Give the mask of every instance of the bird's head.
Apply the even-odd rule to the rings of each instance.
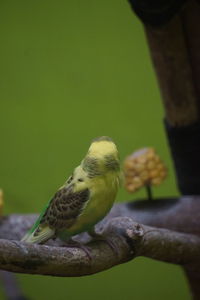
[[[84,160],[84,168],[88,170],[91,170],[93,173],[98,175],[98,173],[102,174],[102,173],[110,171],[114,171],[114,172],[118,171],[120,167],[119,164],[119,157],[117,148],[115,144],[111,138],[106,136],[102,136],[97,138],[92,141],[85,159]]]
[[[103,159],[104,156],[109,155],[113,155],[117,157],[118,156],[118,152],[117,148],[115,144],[111,138],[106,136],[100,136],[102,137],[95,138],[92,142],[88,151],[88,154],[94,156],[98,157]]]

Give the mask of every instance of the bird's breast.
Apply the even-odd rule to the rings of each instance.
[[[77,219],[74,225],[70,228],[68,230],[74,234],[89,230],[107,214],[111,208],[115,199],[117,193],[118,185],[117,181],[110,180],[105,178],[96,178],[93,183],[90,187],[90,197],[83,210],[79,217]]]

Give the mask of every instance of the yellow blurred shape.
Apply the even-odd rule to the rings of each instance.
[[[146,185],[157,185],[161,184],[164,179],[166,178],[167,174],[167,168],[161,160],[157,153],[156,153],[154,148],[143,148],[133,153],[124,160],[124,166],[123,166],[125,178],[125,187],[127,191],[132,193],[136,191],[142,187]]]

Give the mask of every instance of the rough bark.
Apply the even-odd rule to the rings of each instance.
[[[199,54],[200,44],[199,29],[200,5],[194,0],[192,0],[187,2],[183,10],[177,15],[166,25],[160,28],[153,28],[150,26],[145,26],[145,29],[151,54],[162,96],[166,117],[170,124],[174,126],[186,126],[199,120],[199,111],[200,105],[199,101],[200,97],[199,79],[200,73]]]
[[[200,235],[200,196],[185,196],[178,198],[169,198],[157,199],[151,202],[145,200],[133,201],[125,203],[116,203],[106,218],[95,227],[99,230],[111,219],[117,217],[127,217],[131,218],[136,222],[151,226],[168,229],[181,232]],[[22,215],[14,214],[1,218],[0,223],[0,238],[5,239],[9,239],[20,240],[23,235],[34,222],[37,216],[38,215]],[[195,218],[190,216],[195,215]]]
[[[24,273],[63,276],[80,276],[93,274],[110,268],[114,266],[128,261],[138,256],[144,256],[163,261],[184,265],[189,265],[200,259],[200,237],[193,235],[180,233],[164,229],[160,229],[136,223],[131,219],[126,217],[115,218],[110,221],[104,232],[116,247],[117,253],[112,249],[106,241],[91,241],[88,244],[92,259],[89,259],[83,249],[60,246],[55,242],[50,245],[31,245],[12,240],[0,239],[0,267],[5,270]]]
[[[83,249],[62,246],[58,240],[54,241],[50,241],[45,245],[31,245],[19,242],[24,233],[32,224],[37,216],[35,215],[12,215],[2,218],[0,228],[0,268],[10,271],[37,274],[61,276],[81,276],[91,274],[105,270],[119,264],[126,262],[138,256],[144,256],[159,260],[186,266],[192,266],[200,261],[200,241],[199,222],[196,220],[191,220],[191,216],[196,210],[200,202],[196,201],[196,197],[184,197],[179,199],[163,200],[154,200],[151,204],[147,201],[141,201],[115,205],[108,216],[97,226],[97,231],[102,232],[114,244],[117,251],[113,250],[106,241],[91,241],[87,234],[77,236],[76,239],[82,243],[86,243],[93,259],[89,259]],[[187,222],[188,226],[184,227]]]
[[[200,87],[199,83],[200,77],[200,34],[199,30],[200,20],[200,1],[190,0],[185,3],[183,8],[169,23],[162,27],[158,28],[154,28],[150,26],[144,26],[146,33],[151,55],[161,92],[164,106],[166,121],[174,128],[188,128],[194,124],[199,124],[200,116]],[[187,182],[187,178],[192,178],[195,180],[190,180],[186,189],[196,193],[193,189],[192,181],[198,181],[199,176],[190,176],[190,171],[199,170],[199,138],[193,139],[193,144],[187,143],[187,150],[183,147],[178,148],[178,144],[170,143],[175,149],[171,148],[172,154],[172,158],[174,159],[179,187],[182,187],[182,178]],[[199,286],[200,278],[199,271],[192,266],[192,269],[184,268],[189,282],[194,299],[200,299],[200,290]],[[196,232],[198,231],[197,227],[191,221],[198,222],[199,214],[199,207],[191,215],[190,230]],[[184,221],[180,220],[181,226],[183,230],[187,231],[187,221],[183,215]],[[184,162],[184,150],[187,156]],[[184,173],[181,177],[180,172]],[[190,168],[187,168],[189,163]],[[182,218],[179,214],[180,219]]]

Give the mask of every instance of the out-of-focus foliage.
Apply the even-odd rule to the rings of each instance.
[[[117,142],[122,159],[135,149],[146,146],[154,146],[169,168],[169,179],[155,190],[155,196],[165,196],[177,194],[173,172],[162,123],[163,114],[159,92],[151,64],[142,26],[131,11],[127,1],[79,1],[75,0],[67,1],[14,1],[0,2],[0,135],[1,139],[0,154],[0,185],[4,190],[6,198],[5,213],[39,212],[55,191],[63,182],[84,155],[92,138],[102,135],[109,135]],[[141,258],[135,261],[93,276],[81,278],[55,278],[25,275],[19,275],[20,281],[30,299],[106,299],[163,299],[188,299],[188,292],[183,275],[178,267]],[[133,198],[122,189],[118,196],[118,201],[127,201]],[[145,196],[145,191],[134,194],[135,199]]]

